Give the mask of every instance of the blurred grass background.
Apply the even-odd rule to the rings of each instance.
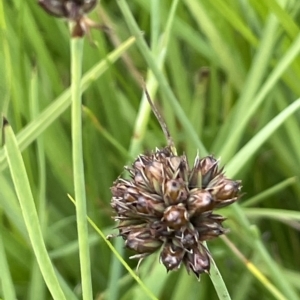
[[[138,80],[143,76],[157,106],[167,123],[179,153],[185,152],[192,163],[199,147],[201,157],[209,153],[221,158],[228,176],[242,180],[244,195],[237,205],[219,212],[229,217],[225,225],[231,230],[227,237],[244,256],[256,266],[254,270],[228,247],[229,242],[223,239],[212,240],[208,245],[232,299],[300,299],[300,212],[300,190],[298,177],[300,171],[300,114],[298,110],[300,90],[300,1],[238,0],[223,1],[183,0],[178,3],[172,16],[171,8],[175,1],[143,0],[128,1],[129,11],[137,22],[140,34],[126,46],[117,47],[135,33],[125,0],[111,1],[103,0],[89,16],[94,20],[110,28],[107,32],[92,30],[90,39],[86,37],[83,58],[83,74],[102,62],[99,73],[91,73],[84,84],[83,105],[83,142],[88,215],[105,234],[115,232],[110,205],[110,186],[122,172],[123,166],[130,163],[139,153],[165,146],[164,136],[153,115],[141,105],[143,96]],[[10,122],[20,144],[27,173],[42,225],[44,241],[68,299],[81,299],[80,274],[75,209],[67,194],[73,195],[71,140],[70,100],[66,95],[70,82],[70,67],[69,32],[65,21],[48,16],[33,0],[13,0],[0,2],[0,109]],[[0,152],[0,296],[5,299],[7,289],[19,299],[51,299],[37,266],[6,160],[3,148]],[[149,297],[121,266],[98,234],[91,227],[89,238],[91,257],[91,271],[94,299],[145,299]],[[156,257],[149,258],[140,265],[139,276],[158,299],[219,299],[208,275],[202,275],[200,283],[184,270],[167,274]],[[108,59],[108,55],[118,48],[122,58]],[[137,262],[128,260],[131,253],[125,251],[124,258],[134,269]],[[141,38],[149,44],[150,53],[143,51]],[[175,107],[171,97],[176,96],[179,106]],[[279,115],[286,109],[291,109],[287,115]],[[270,291],[269,284],[280,293]],[[156,68],[149,62],[149,54]],[[122,275],[115,280],[114,273]]]

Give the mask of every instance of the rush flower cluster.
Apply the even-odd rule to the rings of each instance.
[[[222,225],[225,218],[220,215],[213,213],[213,210],[227,206],[239,199],[241,185],[240,181],[231,180],[224,175],[223,168],[219,168],[219,161],[211,156],[202,158],[196,157],[194,166],[190,168],[185,155],[178,156],[173,153],[170,146],[163,149],[158,149],[150,155],[140,155],[131,166],[126,168],[130,176],[130,180],[118,178],[111,189],[113,195],[111,204],[116,213],[115,219],[118,223],[119,235],[123,237],[126,247],[136,252],[131,258],[137,258],[141,259],[160,249],[160,261],[166,267],[167,271],[178,270],[183,263],[189,274],[191,270],[198,278],[202,272],[208,273],[210,269],[210,254],[203,242],[213,239],[226,232]]]

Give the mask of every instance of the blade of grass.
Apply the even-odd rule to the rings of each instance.
[[[82,132],[82,112],[81,85],[80,85],[82,70],[82,64],[83,46],[84,38],[74,37],[71,40],[71,71],[72,115],[72,146],[73,168],[73,176],[76,204],[76,210],[77,228],[79,247],[80,268],[81,274],[82,294],[83,300],[89,300],[93,299],[92,290],[90,256],[88,238],[88,229],[86,217],[87,213],[86,202],[85,183],[83,159]]]
[[[274,131],[293,113],[300,107],[300,99],[298,99],[284,110],[263,128],[247,145],[243,147],[229,163],[226,168],[226,173],[233,177],[238,173],[241,168]],[[298,299],[294,291],[287,280],[286,280],[280,276],[279,277],[280,271],[277,265],[270,256],[258,237],[255,236],[251,230],[249,230],[250,223],[248,221],[244,213],[238,204],[233,204],[231,209],[243,228],[250,232],[248,233],[253,236],[254,240],[253,245],[258,252],[260,256],[265,262],[268,266],[273,279],[282,290],[283,293],[290,299]],[[238,165],[241,164],[242,166]]]
[[[141,100],[139,110],[136,119],[134,127],[134,132],[131,139],[129,153],[134,157],[141,152],[141,144],[143,139],[145,135],[147,125],[149,121],[149,117],[151,112],[151,109],[147,99],[144,92]],[[179,1],[175,0],[172,4],[168,18],[166,28],[162,35],[162,40],[160,44],[157,39],[151,47],[152,53],[155,53],[154,59],[159,71],[161,72],[164,65],[169,43],[170,36],[177,6]],[[155,99],[155,95],[159,84],[157,79],[149,69],[147,76],[147,80],[146,85],[150,95],[153,100]],[[153,1],[153,6],[152,11],[156,10],[155,14],[151,19],[157,28],[156,22],[158,23],[157,17],[159,13],[155,4]],[[153,41],[157,34],[153,35],[152,39]]]
[[[2,103],[0,106],[0,112],[4,113],[6,115],[8,109],[10,98],[11,89],[12,81],[11,58],[10,51],[9,52],[8,33],[5,18],[3,3],[1,1],[0,6],[0,38],[2,42],[1,44],[3,49],[2,50],[4,54],[4,60],[6,72],[5,73],[5,80],[4,78],[5,84],[5,89],[3,98]],[[0,137],[0,142],[2,145],[2,137]],[[2,125],[1,124],[0,131],[2,127]]]
[[[184,2],[200,28],[205,32],[207,37],[212,45],[213,51],[217,53],[220,60],[221,65],[227,72],[235,87],[239,91],[241,91],[244,83],[245,71],[242,67],[241,63],[236,64],[240,53],[234,53],[234,48],[229,46],[215,25],[213,20],[210,18],[210,14],[206,8],[204,4],[199,1],[191,0],[185,0]]]
[[[254,154],[261,146],[282,124],[287,118],[300,108],[300,99],[298,99],[295,101],[279,114],[262,129],[233,157],[226,166],[226,173],[233,177],[238,173]]]
[[[274,14],[276,15],[279,20],[281,24],[292,39],[296,38],[297,34],[299,33],[300,29],[288,13],[288,12],[281,7],[277,1],[273,0],[265,0],[265,4],[269,6]]]
[[[236,139],[236,143],[232,142],[228,147],[228,152],[226,149],[227,142],[230,138],[232,134],[240,124],[245,114],[240,112],[247,111],[252,102],[254,97],[258,90],[267,71],[276,40],[276,33],[278,26],[277,20],[272,16],[270,16],[266,23],[260,43],[259,47],[256,53],[245,81],[244,87],[241,93],[236,106],[233,109],[232,114],[228,116],[224,126],[222,126],[220,132],[216,138],[212,149],[221,153],[220,155],[225,162],[229,159],[235,149],[235,147],[238,143],[238,139]]]
[[[259,257],[265,264],[269,271],[269,276],[271,280],[275,283],[277,287],[281,289],[282,294],[283,294],[289,299],[297,300],[298,296],[292,287],[290,283],[286,278],[282,277],[281,269],[280,268],[270,255],[263,244],[261,240],[259,232],[257,227],[250,224],[244,212],[240,206],[236,203],[231,206],[230,211],[231,211],[230,216],[231,218],[236,220],[240,227],[244,230],[246,235],[248,236],[248,240],[251,240],[251,244],[253,248],[256,252]]]
[[[254,114],[257,110],[267,95],[273,87],[283,73],[292,62],[299,53],[300,49],[300,33],[298,36],[285,54],[278,63],[266,81],[258,92],[256,96],[254,97],[254,101],[243,110],[243,115],[240,111],[240,121],[238,125],[234,127],[227,139],[226,143],[222,145],[221,156],[227,160],[231,155],[233,150],[240,139],[249,121]]]
[[[71,103],[71,93],[70,89],[66,89],[59,97],[55,99],[53,103],[48,106],[37,118],[26,126],[17,136],[18,145],[22,151],[29,145],[42,133],[68,108]],[[86,90],[92,82],[98,79],[109,67],[113,63],[131,46],[135,43],[135,38],[131,37],[117,48],[90,70],[82,77],[81,84],[81,88],[82,92]],[[7,165],[6,157],[4,151],[5,150],[0,150],[0,171],[4,169]]]
[[[244,20],[238,15],[238,11],[234,7],[229,5],[230,4],[221,0],[216,0],[210,2],[215,8],[231,25],[236,30],[247,40],[254,46],[258,46],[258,40],[256,36],[254,35],[249,27],[249,24],[245,24],[245,20]]]
[[[12,188],[11,183],[8,179],[4,174],[0,173],[0,180],[1,184],[0,195],[0,202],[2,211],[6,214],[6,216],[9,220],[16,228],[24,239],[28,239],[24,223],[22,216],[21,210],[19,206],[17,198],[13,189]]]
[[[147,45],[144,39],[140,29],[137,24],[125,0],[118,0],[117,2],[128,26],[133,35],[136,37],[136,42],[141,54],[146,61],[149,67],[155,76],[160,85],[161,90],[172,106],[176,115],[177,116],[190,139],[194,142],[195,146],[199,149],[200,153],[206,154],[207,152],[202,142],[199,140],[198,136],[190,122],[188,118],[182,109],[170,87],[163,73],[159,69],[154,57]]]
[[[46,177],[45,156],[42,136],[37,139],[37,161],[39,181],[39,187],[38,200],[37,204],[38,216],[40,221],[42,233],[45,233],[46,223]],[[38,264],[35,259],[33,262],[31,276],[30,284],[28,294],[28,299],[34,299],[35,295],[39,295],[40,300],[45,299],[45,285],[40,272]],[[38,70],[34,69],[32,74],[30,92],[30,110],[32,121],[37,116],[39,112],[38,91],[38,80],[37,71]]]
[[[46,249],[34,201],[23,160],[18,146],[17,141],[12,129],[8,123],[5,123],[4,129],[5,137],[5,151],[14,184],[21,208],[24,219],[31,243],[34,252],[42,274],[50,292],[55,300],[62,299],[60,300],[66,299],[64,294],[61,289],[56,276],[50,259]]]
[[[211,260],[210,277],[216,291],[219,298],[219,299],[223,299],[226,300],[226,299],[230,300],[231,298],[228,291],[225,283],[220,272],[219,271],[215,262],[212,258]]]
[[[264,285],[275,298],[275,299],[282,300],[289,300],[276,288],[260,270],[240,252],[234,244],[224,235],[221,238],[236,256],[236,257],[240,259],[252,274]]]
[[[119,142],[116,138],[115,138],[101,125],[99,121],[93,113],[88,107],[84,106],[82,108],[84,113],[86,114],[94,125],[98,132],[108,141],[117,149],[122,156],[128,159],[132,159],[135,157],[131,157],[128,153],[128,152]]]
[[[1,271],[0,274],[2,291],[4,298],[8,300],[13,300],[17,299],[14,284],[9,267],[5,250],[3,243],[2,234],[1,229],[0,232],[0,267]],[[2,222],[2,214],[0,211],[1,214],[0,219],[1,224]]]
[[[295,184],[297,181],[297,177],[293,177],[285,180],[266,190],[265,190],[261,193],[251,198],[247,199],[248,200],[244,202],[240,205],[243,207],[247,207],[251,206],[256,205],[261,202],[266,198],[276,194],[282,190],[286,188],[290,185]]]
[[[293,211],[281,209],[263,208],[245,208],[244,210],[245,214],[249,217],[260,218],[268,218],[277,220],[282,221],[280,220],[289,221],[295,220],[296,221],[300,221],[300,213],[297,211]]]
[[[101,229],[97,227],[97,225],[93,222],[94,221],[87,216],[86,217],[87,219],[90,224],[94,229],[100,236],[106,244],[118,259],[132,277],[141,287],[145,292],[148,297],[153,300],[158,300],[149,289],[145,286],[143,282],[139,277],[129,266],[119,253],[117,249],[109,242],[107,238],[104,234]],[[76,207],[76,203],[74,199],[69,195],[68,196],[69,198],[73,203]]]

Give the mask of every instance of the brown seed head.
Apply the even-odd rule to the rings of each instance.
[[[161,248],[160,259],[168,271],[178,269],[183,262],[188,272],[192,271],[199,279],[200,273],[209,272],[210,264],[210,255],[203,242],[217,237],[226,232],[222,224],[225,218],[212,212],[215,209],[226,206],[234,202],[239,198],[241,186],[240,182],[229,179],[224,175],[223,170],[218,167],[219,161],[210,156],[201,159],[197,156],[193,167],[189,168],[186,156],[178,156],[173,153],[169,146],[148,155],[140,155],[131,167],[126,168],[131,178],[129,181],[119,178],[111,189],[113,195],[112,200],[112,206],[116,213],[115,220],[119,221],[119,235],[124,238],[126,247],[138,253],[134,258],[143,258]]]

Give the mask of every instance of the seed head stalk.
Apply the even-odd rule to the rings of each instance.
[[[90,258],[88,238],[88,228],[86,216],[87,214],[86,201],[84,172],[82,138],[82,108],[81,87],[80,83],[82,72],[83,38],[76,36],[71,38],[71,77],[72,111],[72,144],[73,166],[73,175],[76,205],[76,214],[78,235],[80,266],[81,272],[82,294],[84,300],[89,300],[93,299],[92,292],[91,275]]]

